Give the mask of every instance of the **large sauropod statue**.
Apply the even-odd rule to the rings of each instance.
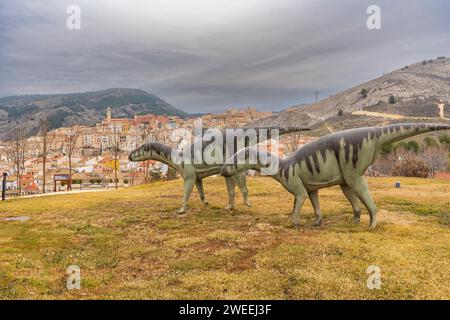
[[[407,124],[396,124],[387,126],[351,129],[331,134],[303,146],[292,155],[283,159],[273,158],[277,160],[279,164],[275,174],[270,175],[295,196],[292,218],[295,227],[299,226],[299,213],[304,202],[308,196],[314,208],[315,216],[314,225],[320,225],[322,220],[318,196],[318,189],[339,185],[342,191],[353,207],[355,223],[359,223],[361,210],[359,199],[364,204],[370,214],[370,223],[369,227],[374,228],[376,224],[376,207],[369,192],[364,173],[369,166],[373,164],[382,147],[409,137],[433,131],[450,129],[450,125],[443,124],[409,123]],[[263,155],[251,147],[241,150],[226,162],[221,171],[222,176],[229,177],[244,172],[248,169],[260,170],[269,166],[269,162],[259,160],[262,158],[266,159],[268,154]],[[257,153],[255,164],[248,163],[250,152]],[[246,158],[246,163],[239,164],[238,159]]]
[[[149,142],[144,144],[130,153],[129,158],[130,161],[136,161],[155,160],[166,164],[181,174],[184,181],[184,194],[182,207],[178,211],[179,214],[185,213],[187,208],[189,198],[195,184],[202,202],[207,204],[203,187],[203,179],[212,175],[219,174],[222,166],[227,156],[232,155],[238,150],[235,142],[233,145],[233,151],[226,153],[227,143],[226,129],[220,130],[223,141],[222,140],[223,161],[216,164],[207,164],[203,158],[201,164],[194,161],[195,148],[193,143],[182,149],[189,154],[189,163],[179,162],[172,158],[173,154],[173,148],[158,142]],[[234,208],[235,188],[237,184],[244,198],[244,202],[247,206],[251,206],[248,196],[248,190],[246,184],[245,172],[232,177],[225,178],[229,200],[226,210],[231,210]],[[278,129],[279,135],[295,132],[310,130],[306,128],[288,127],[289,128],[274,127],[255,127],[253,128],[241,128],[244,130],[253,129],[256,134],[256,138],[260,138],[261,130],[266,130],[267,135],[263,138],[271,139],[271,129]],[[203,141],[201,146],[202,152],[210,145],[215,142],[213,138],[211,141]],[[249,141],[245,140],[244,147],[248,145]]]

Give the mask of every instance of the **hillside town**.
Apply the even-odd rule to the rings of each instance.
[[[185,118],[152,114],[136,115],[132,118],[114,118],[112,108],[107,107],[105,118],[94,126],[75,125],[70,127],[62,127],[25,138],[0,142],[0,171],[7,174],[5,189],[11,195],[86,189],[128,186],[147,182],[156,176],[162,177],[168,173],[167,166],[152,160],[136,163],[128,161],[128,153],[147,141],[157,141],[174,146],[171,136],[174,130],[181,128],[192,129],[195,121],[202,120],[203,127],[228,128],[238,128],[258,119],[270,116],[272,112],[260,112],[254,108],[240,109],[230,109],[221,114],[208,114],[197,117]],[[286,148],[282,141],[278,146],[278,152],[283,156]],[[297,136],[295,143],[304,143],[304,137]],[[19,152],[23,153],[22,159]]]

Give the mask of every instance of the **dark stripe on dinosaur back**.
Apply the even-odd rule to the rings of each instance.
[[[340,132],[332,134],[307,144],[297,151],[292,157],[294,162],[299,163],[305,162],[309,172],[314,175],[314,168],[317,173],[320,173],[320,169],[319,154],[326,163],[327,151],[333,154],[339,163],[340,158],[341,144],[342,139],[344,143],[344,150],[345,160],[348,164],[350,160],[350,155],[352,152],[352,158],[351,160],[354,167],[356,165],[362,145],[365,139],[371,139],[378,138],[381,134],[381,128],[364,128],[360,129],[355,129],[348,131]],[[289,172],[285,172],[285,176],[286,178]]]
[[[164,144],[156,142],[148,142],[150,143],[146,143],[144,147],[144,151],[148,152],[152,151],[156,153],[156,154],[164,157],[168,159],[172,158],[171,157],[172,148]]]
[[[320,173],[320,165],[318,156],[320,155],[326,163],[326,155],[327,151],[331,152],[335,156],[337,161],[340,161],[341,142],[343,139],[344,145],[344,150],[345,162],[350,163],[350,153],[352,153],[352,163],[355,168],[356,166],[362,146],[365,139],[372,140],[378,140],[382,135],[389,134],[394,134],[402,131],[402,130],[419,132],[422,129],[427,129],[431,131],[450,129],[449,125],[439,124],[433,124],[419,123],[415,124],[409,123],[404,124],[397,124],[381,127],[352,129],[334,133],[307,144],[298,150],[286,163],[286,168],[282,168],[285,179],[288,180],[289,176],[289,168],[293,168],[296,162],[300,165],[305,161],[308,171],[314,175],[314,168],[317,173]]]

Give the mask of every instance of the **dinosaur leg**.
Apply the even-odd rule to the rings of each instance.
[[[251,207],[252,205],[249,200],[248,197],[248,189],[246,183],[246,177],[245,173],[241,173],[243,174],[236,175],[235,178],[235,179],[240,190],[243,196],[244,202],[248,207]]]
[[[183,203],[182,207],[178,210],[178,214],[182,214],[186,212],[187,207],[189,198],[191,193],[192,192],[195,181],[195,177],[186,177],[184,180],[184,192]]]
[[[314,226],[318,226],[321,225],[322,220],[322,216],[319,203],[318,191],[317,190],[309,193],[309,197],[311,201],[312,205],[314,209],[315,216],[316,218],[314,222]]]
[[[292,216],[293,227],[298,228],[300,224],[300,211],[307,197],[305,192],[301,194],[298,194],[295,196],[294,205]]]
[[[208,204],[208,201],[206,201],[205,196],[204,190],[203,187],[203,181],[202,179],[198,179],[195,181],[195,185],[200,197],[201,201],[206,205]]]
[[[341,189],[344,194],[352,206],[354,214],[354,218],[353,223],[359,224],[360,220],[361,210],[360,202],[357,196],[353,190],[349,187],[346,185],[340,185]]]
[[[225,180],[226,182],[229,199],[229,204],[224,208],[227,210],[233,210],[234,208],[235,190],[235,179],[232,177],[226,177]]]
[[[370,194],[368,189],[368,185],[366,179],[362,176],[360,177],[356,177],[351,183],[347,183],[353,190],[357,196],[365,206],[369,212],[370,217],[370,221],[369,228],[375,228],[376,224],[376,212],[377,208]]]

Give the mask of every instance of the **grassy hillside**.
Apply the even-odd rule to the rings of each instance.
[[[176,115],[185,118],[186,113],[174,107],[162,99],[143,90],[126,88],[115,88],[98,91],[78,93],[43,95],[31,95],[13,96],[0,98],[0,137],[5,138],[10,132],[18,127],[25,128],[29,134],[36,134],[40,120],[47,118],[52,129],[75,124],[92,125],[104,119],[106,114],[106,108],[111,106],[113,117],[124,117],[131,118],[136,114]]]
[[[0,299],[22,298],[79,299],[103,298],[208,299],[223,298],[324,299],[329,298],[348,299],[359,298],[370,299],[399,298],[413,299],[450,298],[450,257],[449,253],[450,233],[450,182],[407,178],[377,178],[368,181],[379,209],[379,226],[374,230],[367,229],[368,217],[365,211],[360,226],[351,225],[352,209],[337,188],[322,190],[320,199],[325,221],[321,227],[312,227],[313,211],[309,201],[304,207],[300,229],[291,228],[289,219],[293,198],[270,178],[252,178],[249,183],[253,208],[245,208],[239,196],[237,209],[231,214],[222,209],[226,204],[226,187],[222,178],[210,178],[204,183],[210,206],[204,208],[194,191],[189,214],[178,217],[175,212],[181,202],[182,181],[163,182],[116,191],[76,194],[12,200],[0,204]],[[73,264],[81,266],[82,290],[67,291],[66,286],[66,268]],[[381,268],[382,290],[369,290],[366,286],[366,268],[373,263]],[[5,216],[30,216],[28,221],[4,221]],[[402,189],[392,188],[396,180],[402,181]]]

